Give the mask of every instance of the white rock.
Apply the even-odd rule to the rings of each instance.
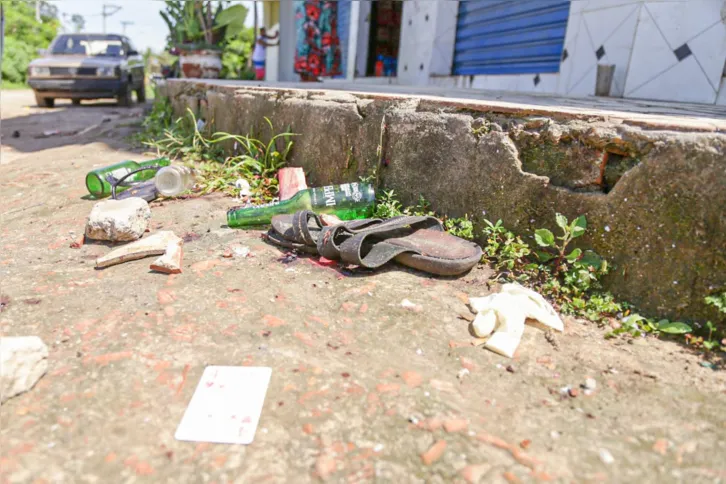
[[[599,455],[600,459],[604,464],[608,465],[612,464],[615,460],[611,453],[606,449],[600,449],[599,451]]]
[[[47,360],[48,354],[48,348],[38,336],[28,336],[26,337],[6,337],[0,338],[0,404],[15,396],[31,389],[47,370],[48,364]]]
[[[595,379],[593,378],[587,378],[583,384],[583,388],[587,390],[595,390],[597,387],[597,383]]]
[[[122,200],[107,200],[95,204],[88,218],[85,234],[89,239],[115,241],[133,241],[142,237],[148,226],[151,216],[151,212],[147,202],[137,196]]]

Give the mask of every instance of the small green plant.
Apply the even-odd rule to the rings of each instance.
[[[584,214],[578,217],[569,224],[567,219],[563,214],[556,213],[556,223],[563,230],[563,234],[556,239],[562,241],[558,244],[553,233],[547,229],[537,229],[535,232],[535,240],[539,246],[551,250],[535,252],[540,261],[545,262],[555,259],[555,266],[557,270],[564,260],[571,262],[578,260],[583,252],[578,248],[572,250],[569,254],[565,255],[568,246],[572,240],[583,235],[587,227],[587,222]],[[550,251],[554,250],[554,256]]]
[[[718,336],[718,330],[715,324],[710,321],[706,321],[706,327],[708,330],[708,338],[702,337],[691,338],[691,344],[701,344],[705,350],[710,352],[719,349],[722,351],[726,352],[726,338],[722,339]],[[726,292],[723,293],[705,297],[704,300],[707,304],[717,309],[720,314],[725,315],[720,318],[726,319]]]
[[[467,215],[460,218],[450,218],[445,220],[444,225],[446,230],[453,235],[468,240],[472,240],[475,238],[474,231],[474,225]]]
[[[385,219],[403,215],[402,206],[401,202],[396,197],[394,190],[380,190],[376,197],[376,203],[373,215],[373,217]]]
[[[522,281],[528,280],[530,275],[526,272],[527,258],[531,253],[529,246],[520,237],[515,235],[504,227],[501,219],[494,223],[488,220],[484,220],[483,234],[486,240],[483,249],[484,255],[487,260],[492,263],[497,270],[515,271],[515,279]],[[531,270],[537,267],[530,267]]]
[[[707,304],[712,306],[716,308],[720,313],[725,315],[724,317],[726,318],[726,292],[723,293],[705,297],[704,300]]]
[[[147,146],[155,149],[158,155],[165,156],[181,162],[195,166],[201,174],[198,184],[202,194],[219,191],[232,195],[236,195],[235,181],[241,177],[250,183],[253,199],[257,201],[270,201],[278,194],[276,174],[279,169],[284,167],[293,145],[292,137],[296,135],[290,132],[290,128],[276,135],[272,122],[265,118],[270,131],[269,141],[264,142],[252,135],[239,135],[213,131],[213,123],[200,123],[192,111],[188,108],[187,115],[172,122],[171,105],[164,99],[155,103],[150,114],[143,123],[143,130],[136,139]],[[232,154],[228,156],[225,148],[231,148]]]

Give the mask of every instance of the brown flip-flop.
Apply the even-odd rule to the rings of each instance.
[[[328,258],[335,259],[339,258],[344,262],[372,269],[377,268],[392,260],[415,269],[438,275],[448,276],[459,275],[473,268],[482,258],[482,250],[478,245],[447,233],[439,220],[428,216],[402,216],[390,219],[371,227],[352,233],[336,226],[323,228],[318,237],[318,252]]]

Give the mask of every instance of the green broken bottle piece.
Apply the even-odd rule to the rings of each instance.
[[[126,179],[125,182],[133,182],[146,181],[152,179],[155,175],[158,168],[169,166],[171,161],[167,158],[158,158],[151,160],[145,161],[141,163],[129,160],[105,167],[94,170],[88,173],[86,177],[86,186],[90,194],[97,198],[104,198],[110,196],[112,192],[112,188],[106,177],[111,174],[117,181],[130,172],[147,166],[151,169],[139,172]],[[117,193],[128,188],[129,187],[117,187]]]
[[[283,214],[292,214],[300,210],[311,210],[317,213],[333,214],[342,220],[362,219],[371,216],[375,200],[375,193],[373,188],[370,184],[354,183],[340,185],[306,189],[300,191],[288,200],[263,205],[247,207],[234,207],[227,212],[227,220],[228,226],[233,228],[269,224],[274,215]]]

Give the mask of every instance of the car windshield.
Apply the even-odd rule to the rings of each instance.
[[[124,55],[124,48],[121,39],[108,36],[96,35],[62,35],[56,39],[51,50],[51,54],[62,55],[108,56],[118,57]]]

